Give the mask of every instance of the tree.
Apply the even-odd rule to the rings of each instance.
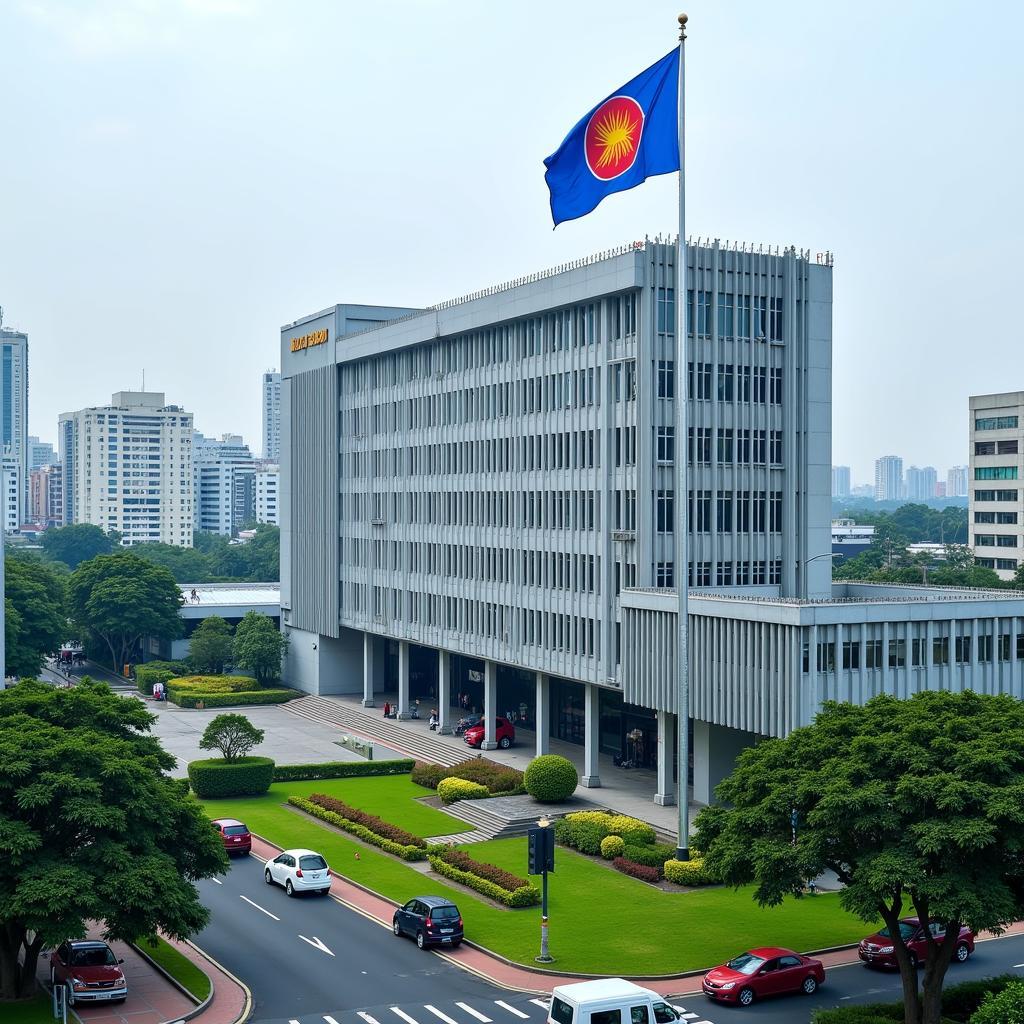
[[[154,717],[135,699],[116,696],[105,684],[84,681],[72,689],[57,689],[30,679],[0,693],[0,954],[0,1001],[32,995],[40,950],[85,933],[87,921],[104,921],[105,937],[135,941],[161,931],[182,939],[202,929],[209,917],[192,882],[227,869],[223,847],[200,806],[167,773],[176,762],[148,732]]]
[[[280,532],[277,526],[266,524],[261,524],[256,527],[256,533],[252,540],[245,546],[249,554],[251,578],[263,582],[275,582],[280,580]]]
[[[206,750],[218,749],[226,761],[233,762],[247,755],[251,749],[263,741],[264,731],[254,726],[245,716],[235,713],[225,713],[217,716],[207,725],[199,744],[200,748]]]
[[[827,702],[813,724],[743,751],[732,774],[715,791],[720,802],[699,813],[693,845],[704,853],[707,867],[732,885],[756,883],[755,899],[763,906],[775,905],[829,868],[842,882],[841,905],[869,923],[882,918],[892,937],[903,985],[906,1024],[940,1024],[942,984],[962,926],[999,931],[1024,912],[1024,704],[1010,696],[925,691],[905,700],[879,695],[862,706]],[[912,957],[897,924],[907,911],[945,926],[945,938],[928,937],[921,991]],[[791,813],[796,813],[797,840],[792,842]]]
[[[109,651],[115,670],[132,659],[142,637],[172,639],[180,635],[183,626],[178,611],[183,602],[180,589],[167,569],[149,563],[126,550],[115,554],[101,555],[81,564],[68,578],[68,604],[71,619],[87,638],[105,644]]]
[[[195,671],[206,674],[220,674],[231,661],[233,644],[231,626],[220,616],[210,616],[202,621],[190,637],[189,660]]]
[[[42,536],[41,542],[46,555],[53,560],[61,562],[73,569],[83,562],[102,554],[111,554],[117,545],[117,534],[106,534],[100,527],[89,524],[74,524],[47,530]]]
[[[170,571],[178,583],[200,583],[209,582],[212,576],[208,558],[202,552],[189,548],[157,542],[133,545],[131,552],[155,565],[162,566]]]
[[[236,667],[252,672],[259,683],[265,686],[280,679],[282,660],[287,650],[289,642],[269,617],[249,610],[236,627],[233,649],[233,660]]]
[[[6,601],[16,612],[16,621],[7,621],[5,654],[7,675],[35,676],[42,667],[45,654],[56,651],[65,636],[67,628],[63,579],[49,566],[38,560],[19,558],[5,558]]]

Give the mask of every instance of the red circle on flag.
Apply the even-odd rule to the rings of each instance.
[[[602,180],[609,180],[619,176],[631,168],[637,156],[644,125],[644,113],[638,102],[630,96],[615,96],[605,101],[595,110],[586,127],[584,139],[584,149],[588,167],[593,175]]]

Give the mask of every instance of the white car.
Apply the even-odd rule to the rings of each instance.
[[[326,860],[318,853],[305,849],[286,850],[273,859],[266,862],[264,877],[267,885],[279,884],[283,886],[288,896],[294,896],[296,892],[315,891],[325,895],[329,892],[331,883],[330,871]]]

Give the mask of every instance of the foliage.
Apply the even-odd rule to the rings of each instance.
[[[296,690],[277,688],[267,688],[235,693],[209,693],[168,690],[168,699],[182,708],[199,708],[210,709],[230,707],[269,705],[284,703],[299,696]]]
[[[491,795],[518,795],[525,792],[523,781],[523,772],[509,766],[503,765],[483,757],[472,757],[452,767],[447,767],[419,762],[415,764],[412,773],[413,781],[428,788],[436,789],[441,779],[450,778],[464,779],[484,785]]]
[[[625,842],[621,836],[608,835],[603,838],[600,843],[599,852],[603,859],[610,860],[623,855],[625,851]]]
[[[248,611],[236,628],[233,646],[233,660],[236,667],[252,672],[260,685],[269,685],[279,680],[281,675],[281,664],[289,644],[288,640],[269,617],[254,611]]]
[[[655,844],[643,845],[626,843],[623,855],[628,859],[647,866],[656,868],[663,872],[664,862],[675,854],[676,846],[667,844]]]
[[[650,884],[656,884],[661,880],[662,874],[661,869],[638,863],[620,855],[612,860],[612,866],[623,873]]]
[[[401,844],[426,848],[427,844],[424,839],[374,815],[354,807],[339,799],[320,793],[314,793],[309,796],[310,801],[351,821],[370,829],[378,834]]]
[[[233,639],[231,626],[221,616],[210,616],[202,621],[192,633],[189,643],[189,661],[195,671],[204,674],[221,674],[227,665],[231,663]]]
[[[1001,975],[958,983],[945,990],[942,997],[942,1009],[945,1016],[958,1020],[967,1021],[983,1002],[987,993],[1000,994],[1009,986],[1021,983],[1021,976],[1009,973]]]
[[[515,908],[537,905],[540,901],[540,892],[530,881],[489,863],[477,861],[465,852],[453,846],[434,849],[429,856],[429,863],[436,872],[468,886],[507,906]]]
[[[621,836],[627,844],[642,845],[654,843],[656,839],[656,831],[652,825],[635,818],[624,815],[611,815],[607,823],[609,834]]]
[[[380,761],[328,762],[313,764],[277,765],[274,772],[274,782],[279,782],[357,777],[407,774],[415,763],[410,759],[394,759]]]
[[[35,677],[43,666],[44,656],[57,650],[67,631],[65,608],[64,579],[52,568],[40,560],[6,557],[5,561],[6,615],[5,642],[6,674],[24,677]]]
[[[608,836],[607,825],[594,819],[580,818],[581,814],[596,814],[600,812],[580,812],[580,814],[571,814],[555,822],[555,833],[557,841],[583,853],[595,856],[601,854],[601,843]],[[607,819],[607,815],[601,814],[600,817]]]
[[[200,551],[193,547],[186,547],[158,542],[147,542],[140,544],[134,544],[131,549],[136,555],[149,563],[165,569],[170,573],[178,584],[191,584],[213,582],[214,578],[210,565],[210,559]]]
[[[165,686],[172,679],[182,676],[188,670],[183,662],[161,661],[152,661],[135,666],[135,675],[137,690],[144,694],[152,694],[154,685],[158,682]]]
[[[229,761],[217,758],[189,762],[187,769],[191,787],[198,797],[205,799],[227,797],[258,795],[267,792],[273,780],[274,761],[268,757],[248,756]]]
[[[234,762],[245,756],[265,738],[264,730],[257,728],[245,716],[235,713],[225,713],[217,716],[211,720],[204,731],[199,743],[200,748],[204,750],[219,750],[225,761]]]
[[[574,792],[579,782],[577,771],[572,762],[560,755],[549,754],[536,757],[529,764],[524,774],[524,784],[527,791],[538,802],[561,802],[567,800]]]
[[[460,800],[472,800],[490,797],[490,793],[486,786],[465,779],[451,777],[440,780],[437,789],[438,795],[445,804],[450,804]]]
[[[1024,982],[1019,981],[1005,989],[997,995],[989,995],[970,1019],[971,1024],[1024,1024]]]
[[[904,1013],[902,1004],[864,1004],[866,1005],[837,1007],[832,1009],[812,1009],[812,1021],[816,1024],[889,1024],[894,1021],[903,1021]]]
[[[41,545],[47,557],[56,562],[61,562],[73,570],[83,562],[91,560],[98,555],[111,554],[117,546],[118,539],[116,534],[106,534],[100,527],[90,524],[74,524],[46,530],[41,537]]]
[[[715,884],[717,879],[705,868],[703,858],[694,858],[688,861],[679,861],[672,858],[666,860],[663,865],[663,873],[666,880],[682,886],[695,887]]]
[[[966,506],[951,505],[941,509],[934,508],[918,503],[906,503],[893,511],[884,511],[868,508],[846,509],[842,514],[843,518],[854,519],[858,524],[876,526],[876,536],[891,537],[906,543],[941,543],[949,545],[964,545],[969,542],[968,511]]]
[[[167,775],[176,762],[148,732],[154,718],[139,700],[116,696],[105,684],[83,681],[72,689],[59,689],[30,680],[0,694],[0,929],[0,1000],[26,996],[33,992],[39,951],[71,937],[84,935],[87,921],[104,920],[107,937],[133,940],[160,930],[173,937],[185,937],[203,928],[209,917],[192,882],[226,869],[225,851],[198,804]]]
[[[67,588],[69,613],[74,623],[85,637],[107,645],[115,671],[134,659],[134,655],[144,637],[172,639],[180,634],[183,625],[178,613],[182,602],[180,589],[166,570],[149,564],[129,551],[100,556],[80,564],[69,577]]]
[[[184,548],[155,542],[134,545],[132,549],[140,557],[169,570],[179,584],[196,584],[237,580],[265,582],[275,582],[280,579],[279,558],[279,528],[269,524],[259,524],[254,539],[244,544],[232,543],[230,538],[210,533],[196,532],[193,536],[193,548]],[[48,531],[43,540],[51,533],[56,531]]]
[[[253,677],[247,676],[206,676],[194,675],[174,677],[171,681],[173,690],[183,693],[200,693],[204,694],[223,693],[241,693],[260,689]]]
[[[419,785],[435,790],[441,780],[448,777],[448,769],[443,766],[426,762],[416,761],[411,771],[411,780]]]
[[[976,930],[998,930],[1022,915],[1021,852],[1024,847],[1024,704],[1007,695],[991,696],[969,692],[923,692],[906,699],[878,695],[862,707],[828,701],[814,723],[780,739],[767,740],[743,752],[732,775],[715,790],[720,803],[703,810],[697,818],[695,840],[711,872],[734,886],[755,880],[757,902],[772,907],[826,869],[834,870],[843,886],[842,905],[869,923],[881,916],[892,934],[903,981],[906,1024],[938,1024],[942,985],[962,924]],[[945,924],[944,940],[928,938],[921,992],[897,924],[906,912]],[[791,811],[797,811],[797,844],[792,844]]]
[[[379,823],[380,831],[335,810],[328,805],[333,799],[320,794],[320,800],[316,801],[293,795],[288,798],[288,803],[301,809],[325,822],[350,833],[371,844],[406,861],[424,860],[428,853],[426,843],[418,837],[413,837],[394,826],[375,819]],[[403,835],[414,841],[406,842],[393,836]],[[348,807],[342,801],[335,802],[343,807]]]

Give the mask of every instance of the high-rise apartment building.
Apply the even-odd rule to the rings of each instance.
[[[29,436],[27,440],[28,454],[28,468],[30,472],[43,466],[51,466],[56,464],[58,460],[56,452],[53,445],[47,442],[42,442],[37,436]]]
[[[848,498],[851,493],[851,474],[850,467],[846,466],[832,466],[832,496],[839,498]]]
[[[276,463],[280,458],[281,430],[281,373],[267,370],[262,377],[262,391],[263,459]]]
[[[934,467],[929,466],[921,468],[915,466],[911,466],[906,469],[904,488],[904,497],[911,501],[927,501],[935,498],[936,494],[937,473]]]
[[[904,496],[903,461],[901,457],[893,455],[887,455],[875,460],[875,501],[901,500]]]
[[[28,515],[28,474],[29,470],[27,437],[28,415],[28,335],[21,331],[0,329],[0,447],[4,460],[4,490],[6,497],[14,487],[15,505],[13,509],[5,497],[4,528],[9,532],[16,529]]]
[[[969,466],[953,466],[947,472],[946,497],[963,497],[968,496],[969,490]]]
[[[48,528],[62,525],[63,510],[62,491],[62,471],[60,465],[46,464],[30,471],[30,522]]]
[[[257,467],[255,475],[255,519],[257,523],[280,525],[279,487],[280,473],[277,465],[267,463]]]
[[[1024,443],[1024,392],[970,396],[970,463],[969,527],[971,531],[971,544],[978,564],[993,569],[1004,579],[1011,579],[1024,558]]]
[[[225,434],[218,440],[207,438],[196,430],[194,434],[193,454],[194,494],[193,505],[197,530],[233,536],[243,524],[254,518],[255,496],[255,464],[251,451],[239,435]]]
[[[113,395],[110,405],[61,414],[58,422],[65,523],[90,523],[120,534],[123,545],[155,541],[186,547],[192,546],[193,515],[192,414],[166,402],[163,392],[120,392]]]

